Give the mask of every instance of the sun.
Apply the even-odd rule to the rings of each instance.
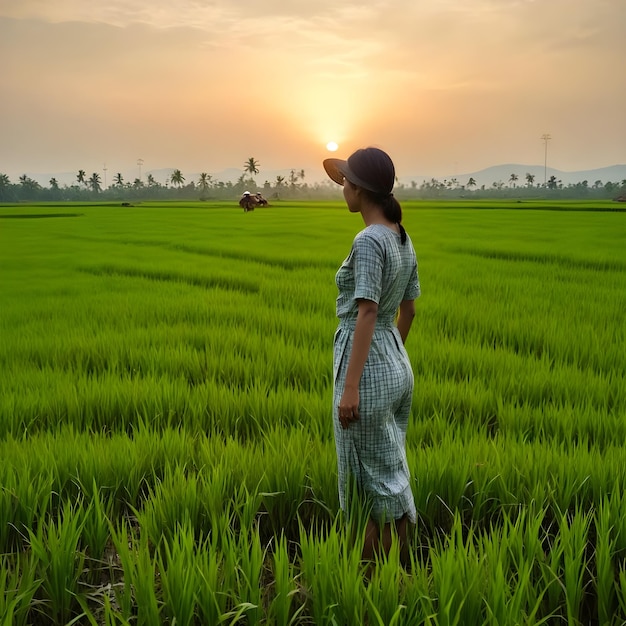
[[[333,152],[337,151],[338,147],[339,147],[337,143],[333,141],[331,141],[326,144],[327,151]]]

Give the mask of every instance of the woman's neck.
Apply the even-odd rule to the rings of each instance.
[[[367,227],[376,224],[383,225],[397,232],[399,232],[397,224],[389,220],[384,214],[383,209],[378,205],[369,203],[362,206],[360,211],[364,222]]]

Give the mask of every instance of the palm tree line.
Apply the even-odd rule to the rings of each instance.
[[[74,184],[61,186],[56,178],[50,178],[49,187],[44,187],[25,174],[19,177],[19,183],[12,183],[7,175],[0,173],[0,202],[14,202],[32,200],[80,200],[91,199],[112,200],[173,199],[177,198],[207,200],[236,199],[244,190],[259,191],[268,199],[315,198],[335,197],[339,190],[327,180],[310,185],[304,181],[306,171],[291,169],[287,177],[278,175],[273,182],[265,181],[262,186],[258,186],[254,177],[260,173],[260,162],[250,156],[244,163],[242,171],[236,182],[215,180],[212,175],[206,172],[200,173],[199,178],[188,182],[180,169],[174,169],[163,184],[156,181],[152,174],[148,173],[145,181],[140,177],[126,181],[119,171],[113,177],[113,182],[103,190],[101,175],[95,172],[88,176],[84,169],[79,169]],[[518,184],[519,176],[512,172],[507,182],[495,181],[490,186],[484,185],[479,186],[475,178],[471,176],[464,184],[455,177],[441,181],[434,177],[419,184],[412,180],[410,185],[397,184],[394,192],[398,198],[477,197],[529,197],[549,194],[553,197],[582,198],[586,197],[619,198],[626,194],[626,179],[619,182],[586,181],[565,185],[553,175],[546,182],[535,185],[535,175],[526,172],[523,184]]]
[[[260,163],[253,156],[245,161],[242,173],[236,182],[216,180],[210,173],[202,172],[197,180],[187,182],[186,178],[180,169],[174,169],[162,184],[149,172],[145,181],[138,177],[131,181],[125,179],[121,172],[114,174],[112,183],[104,190],[100,174],[95,172],[89,177],[84,169],[79,169],[74,184],[61,186],[56,178],[50,178],[49,187],[43,186],[25,174],[19,178],[19,183],[13,184],[6,174],[0,174],[0,201],[8,202],[32,199],[58,200],[65,199],[82,199],[86,196],[92,199],[115,199],[129,196],[134,199],[167,198],[194,198],[204,200],[234,198],[247,189],[262,191],[266,197],[280,198],[286,195],[306,194],[310,186],[304,182],[305,170],[292,169],[287,179],[279,174],[273,182],[266,181],[260,187],[254,178],[260,171]]]
[[[448,196],[456,196],[468,194],[475,196],[491,195],[514,196],[528,196],[537,195],[547,191],[560,197],[586,197],[590,195],[609,198],[618,197],[626,193],[626,179],[619,182],[596,180],[591,184],[586,179],[580,182],[564,185],[562,181],[553,175],[548,178],[546,182],[535,185],[536,175],[529,173],[525,174],[523,185],[518,185],[519,177],[516,173],[511,173],[507,182],[495,181],[489,186],[483,184],[479,188],[475,178],[470,177],[464,185],[455,177],[441,181],[435,178],[425,181],[419,186],[413,181],[412,188],[423,197],[450,195]]]

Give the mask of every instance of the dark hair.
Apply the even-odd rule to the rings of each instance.
[[[359,149],[350,156],[340,170],[351,183],[361,187],[368,198],[383,209],[383,213],[388,220],[399,225],[401,241],[404,245],[407,237],[406,232],[401,223],[402,219],[402,208],[391,192],[395,182],[395,168],[392,160],[387,153],[380,149],[372,147]]]
[[[363,149],[359,149],[349,156],[347,160],[331,158],[323,161],[324,168],[331,179],[339,185],[343,185],[346,180],[355,186],[361,188],[371,202],[381,207],[386,218],[399,226],[402,244],[406,243],[407,235],[401,223],[402,217],[402,210],[400,204],[394,197],[392,193],[395,181],[395,168],[393,162],[387,153],[378,148],[369,147]]]
[[[402,223],[402,209],[400,204],[392,193],[386,193],[384,194],[371,191],[367,189],[363,189],[363,193],[368,197],[370,201],[378,205],[382,208],[384,216],[391,222],[395,223],[399,226],[402,245],[406,242],[407,235]]]

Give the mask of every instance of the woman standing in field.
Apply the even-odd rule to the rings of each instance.
[[[407,546],[408,524],[416,524],[416,511],[410,481],[405,442],[414,384],[413,372],[404,345],[415,314],[414,300],[420,295],[416,256],[410,239],[401,224],[402,210],[392,193],[395,177],[394,163],[385,152],[376,148],[359,149],[346,160],[327,159],[322,163],[330,178],[343,186],[343,194],[350,212],[361,214],[366,227],[355,236],[350,253],[336,274],[338,327],[334,340],[334,386],[333,407],[340,504],[345,513],[351,509],[349,498],[352,485],[370,509],[362,558],[370,561],[381,546],[386,553],[391,547],[393,523],[402,548]]]

